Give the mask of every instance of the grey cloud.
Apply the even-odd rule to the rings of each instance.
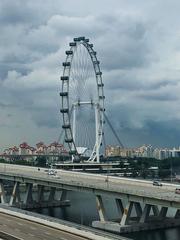
[[[11,108],[16,106],[14,104],[10,104],[2,102],[0,102],[0,108]]]
[[[102,67],[109,70],[116,69],[124,69],[139,68],[144,66],[148,64],[149,51],[147,43],[145,36],[146,32],[146,24],[137,22],[136,21],[132,22],[128,22],[128,20],[123,22],[123,24],[120,22],[107,32],[109,33],[105,35],[103,42],[105,43],[101,46],[99,46],[100,50],[100,54],[102,55]]]
[[[139,146],[145,143],[146,144],[151,144],[156,147],[179,147],[179,139],[180,129],[176,127],[179,125],[179,121],[163,121],[159,122],[152,120],[146,122],[146,127],[141,129],[130,129],[126,128],[122,129],[119,133],[122,137],[126,146]]]
[[[42,24],[53,15],[61,12],[61,3],[57,0],[55,4],[52,4],[52,1],[48,0],[46,0],[46,4],[45,5],[43,0],[37,0],[39,1],[33,0],[32,1],[16,0],[14,1],[8,0],[4,1],[0,1],[0,24],[14,24],[12,25],[19,24],[23,24],[23,25],[27,24],[31,26],[32,27],[37,26],[40,24]]]
[[[8,1],[4,2],[1,2],[0,15],[0,22],[7,23],[15,24],[30,21],[32,18],[32,14],[30,10],[29,8],[29,10],[25,7],[26,8],[22,8],[22,1]],[[24,1],[25,5],[27,4]]]
[[[148,85],[150,86],[147,86],[147,89],[157,89],[169,86],[177,86],[179,84],[180,80],[178,79],[162,79],[156,83],[152,83]]]
[[[180,82],[179,79],[174,78],[170,79],[166,79],[162,78],[157,80],[155,76],[153,80],[148,78],[149,73],[147,72],[143,73],[142,71],[139,72],[133,69],[133,70],[130,69],[126,70],[122,69],[124,70],[119,70],[115,71],[105,72],[104,80],[106,83],[106,87],[110,90],[117,90],[122,91],[120,90],[133,91],[140,91],[144,90],[145,92],[148,91],[157,90],[170,87],[169,88],[178,86],[179,82]]]
[[[30,69],[26,66],[25,66],[22,64],[18,64],[13,61],[14,62],[10,61],[8,64],[8,62],[4,63],[0,63],[0,78],[1,80],[5,80],[7,77],[9,71],[15,70],[20,73],[22,74],[20,75],[27,75],[30,71]]]
[[[176,101],[180,98],[174,95],[172,94],[174,93],[168,93],[170,94],[164,93],[165,94],[161,93],[146,93],[142,94],[139,94],[138,97],[141,98],[142,98],[148,101]]]
[[[39,111],[33,111],[32,114],[32,118],[35,123],[38,127],[42,127],[55,128],[59,129],[60,123],[59,119],[60,117],[60,113],[58,116],[58,113],[56,109],[53,109],[47,108],[45,109],[39,109]]]
[[[180,60],[176,50],[180,40],[177,35],[179,15],[173,16],[174,24],[172,28],[168,27],[172,24],[172,19],[165,19],[166,14],[160,12],[161,1],[150,3],[146,3],[140,0],[130,4],[129,1],[105,1],[105,5],[96,1],[86,3],[82,1],[42,1],[5,0],[0,2],[0,28],[1,32],[0,41],[0,101],[1,115],[11,128],[12,132],[9,139],[20,136],[13,140],[24,138],[28,123],[29,128],[28,137],[33,141],[38,134],[49,139],[55,136],[56,128],[60,128],[60,99],[58,93],[61,86],[59,79],[61,64],[65,58],[65,51],[69,48],[68,44],[75,36],[84,35],[90,38],[101,64],[105,86],[106,102],[106,108],[116,129],[125,145],[131,144],[152,143],[174,144],[179,141],[178,136],[180,132],[178,127],[179,115],[179,99],[178,95],[180,86],[179,82],[180,72],[177,71]],[[3,139],[7,134],[4,124],[1,129]],[[25,125],[22,129],[13,127],[18,124]],[[172,129],[173,134],[168,139],[168,135]],[[13,108],[13,113],[10,112],[9,108]]]

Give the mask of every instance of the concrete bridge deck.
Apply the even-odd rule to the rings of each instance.
[[[31,189],[33,185],[39,185],[39,201],[41,201],[43,196],[43,187],[47,186],[52,189],[61,189],[62,193],[69,190],[71,191],[90,192],[96,196],[96,203],[100,221],[94,221],[92,225],[98,228],[116,232],[126,232],[160,228],[175,226],[180,225],[180,194],[175,194],[175,188],[180,186],[180,185],[176,185],[167,183],[163,183],[163,187],[157,186],[153,186],[152,181],[147,181],[100,175],[58,170],[55,176],[47,174],[47,169],[41,169],[39,172],[37,168],[32,167],[12,165],[0,164],[0,180],[9,180],[15,182],[13,192],[11,198],[11,203],[15,200],[19,199],[19,191],[17,191],[19,183],[26,183],[28,187],[27,196],[31,195]],[[108,219],[105,208],[106,207],[103,201],[103,196],[112,196],[115,200],[116,205],[119,218],[115,220]],[[167,213],[170,206],[176,210],[175,215],[170,218]],[[1,202],[4,202],[2,183],[1,186]],[[32,198],[27,197],[25,202],[26,204],[28,199],[33,203]],[[132,208],[136,212],[136,216],[132,216]]]
[[[0,164],[0,178],[3,179],[34,183],[52,187],[63,188],[68,190],[81,191],[92,192],[98,194],[110,194],[116,196],[126,196],[129,200],[136,201],[140,201],[146,203],[165,206],[180,209],[180,193],[179,195],[175,193],[175,188],[179,186],[174,184],[164,183],[162,187],[153,186],[152,181],[147,181],[131,179],[93,174],[89,174],[83,173],[58,170],[56,176],[52,176],[47,174],[46,169],[42,168],[39,172],[36,167],[22,166],[13,165],[5,164]]]

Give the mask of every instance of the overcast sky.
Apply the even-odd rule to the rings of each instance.
[[[0,0],[0,149],[13,145],[18,145],[23,141],[27,141],[31,146],[42,140],[47,143],[57,140],[61,129],[60,100],[59,93],[61,85],[59,78],[62,70],[62,65],[69,42],[76,36],[85,36],[91,40],[100,60],[105,88],[107,114],[125,146],[138,146],[144,143],[159,146],[180,146],[180,23],[180,0],[153,0],[149,1],[139,0],[90,0],[68,0],[64,1],[58,0]]]

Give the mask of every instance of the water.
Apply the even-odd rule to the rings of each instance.
[[[88,226],[91,226],[92,221],[99,219],[98,214],[96,207],[96,203],[95,196],[92,194],[86,193],[82,193],[70,191],[67,195],[67,199],[71,200],[71,206],[63,209],[59,208],[53,208],[43,209],[33,210],[39,213],[69,221]],[[180,227],[176,227],[176,228],[156,230],[147,231],[128,234],[123,234],[123,236],[136,240],[180,240]],[[115,202],[113,198],[108,197],[104,197],[103,200],[107,213],[108,219],[113,219],[118,218]]]

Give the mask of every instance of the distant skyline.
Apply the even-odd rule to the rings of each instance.
[[[101,65],[105,87],[105,98],[106,112],[114,126],[121,140],[126,147],[138,146],[145,143],[156,146],[171,147],[180,145],[180,27],[180,17],[179,13],[180,1],[160,0],[145,1],[141,0],[132,1],[128,0],[102,0],[98,1],[74,0],[63,1],[59,0],[32,0],[28,1],[20,0],[0,0],[0,139],[0,150],[12,145],[17,145],[24,141],[33,145],[42,139],[46,142],[51,142],[58,139],[61,129],[60,100],[59,93],[61,86],[59,78],[62,70],[62,65],[69,42],[76,36],[85,36],[91,40],[98,55]]]

